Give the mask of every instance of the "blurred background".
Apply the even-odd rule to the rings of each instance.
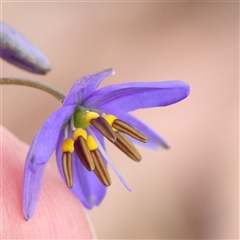
[[[75,80],[88,73],[113,68],[117,74],[105,80],[101,86],[117,83],[144,81],[183,80],[191,85],[190,97],[180,103],[167,107],[135,111],[134,115],[147,123],[167,140],[171,148],[167,150],[155,151],[139,147],[143,159],[139,164],[130,160],[113,146],[107,143],[108,153],[134,192],[129,194],[111,170],[112,184],[103,203],[88,213],[95,227],[98,239],[154,239],[238,239],[238,199],[239,195],[238,134],[239,117],[238,113],[239,69],[239,3],[215,2],[151,2],[147,3],[135,2],[58,2],[2,2],[2,20],[17,29],[47,56],[51,64],[51,70],[46,76],[40,76],[26,72],[2,61],[2,77],[19,77],[39,80],[54,86],[66,93]],[[41,91],[19,86],[3,86],[1,99],[2,103],[2,124],[22,140],[29,144],[47,117],[55,110],[61,106],[59,102],[51,96]],[[53,156],[50,164],[57,166]],[[42,212],[38,208],[36,214]]]

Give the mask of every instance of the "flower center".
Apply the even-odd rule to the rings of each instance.
[[[86,113],[86,111],[81,109],[76,109],[76,111],[75,111],[73,116],[74,126],[76,128],[81,128],[85,129],[89,127],[90,125],[90,123],[87,123],[84,118]]]
[[[96,129],[105,137],[129,157],[135,161],[139,162],[141,160],[141,156],[135,147],[125,135],[126,134],[139,141],[143,142],[147,142],[147,138],[145,136],[128,124],[118,119],[116,116],[112,115],[101,114],[101,116],[95,111],[89,111],[89,110],[80,108],[76,110],[71,120],[71,124],[67,125],[65,130],[65,139],[62,146],[62,162],[63,170],[66,182],[69,188],[73,187],[72,159],[72,152],[74,151],[83,165],[89,171],[93,171],[102,183],[106,186],[110,186],[111,180],[103,159],[109,162],[126,187],[127,186],[115,168],[115,167],[108,158],[103,148],[94,134],[90,127],[94,127]],[[69,125],[73,132],[71,137],[68,136],[68,131]]]

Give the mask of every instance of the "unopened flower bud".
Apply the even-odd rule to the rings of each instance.
[[[0,57],[1,57],[10,63],[16,66],[31,72],[39,74],[46,74],[50,69],[50,65],[48,61],[44,55],[24,37],[17,30],[3,22],[0,22],[1,31],[0,38]]]

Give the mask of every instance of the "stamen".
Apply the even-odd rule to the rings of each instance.
[[[86,112],[85,117],[84,115],[84,119],[87,123],[91,123],[89,122],[93,119],[95,119],[99,117],[99,114],[95,112]]]
[[[129,157],[133,160],[139,162],[141,160],[141,156],[137,149],[136,148],[127,137],[126,137],[121,133],[116,131],[117,139],[114,143],[115,145]]]
[[[68,152],[73,152],[74,150],[74,145],[73,145],[74,143],[72,139],[68,138],[66,138],[63,143],[62,146],[62,151],[63,153]]]
[[[64,152],[62,156],[62,164],[64,176],[68,187],[71,188],[73,187],[73,181],[72,164],[72,154],[69,152]]]
[[[85,139],[87,138],[87,133],[84,129],[80,128],[77,129],[73,132],[72,137],[73,141],[76,141],[80,135],[81,136]]]
[[[105,186],[109,186],[111,185],[111,181],[110,176],[106,167],[101,156],[101,155],[98,150],[94,150],[90,152],[94,161],[95,167],[94,171],[96,175],[99,179]]]
[[[90,151],[96,150],[98,147],[96,142],[92,136],[90,135],[88,135],[86,140],[88,147]]]
[[[65,179],[68,187],[71,188],[72,188],[73,184],[72,164],[72,154],[71,154],[74,150],[74,143],[72,139],[68,138],[67,137],[64,141],[62,145],[62,166]],[[67,126],[65,129],[65,136],[66,138],[67,131]]]
[[[113,121],[112,127],[113,127],[121,132],[122,132],[130,136],[139,141],[146,143],[148,140],[147,138],[138,131],[131,126],[124,122],[118,119],[117,119]]]
[[[74,148],[77,155],[80,160],[88,171],[90,171],[94,170],[95,167],[94,162],[90,153],[90,150],[89,150],[85,139],[81,136],[79,136],[77,140],[74,143]]]
[[[113,163],[109,158],[102,146],[93,132],[90,128],[88,130],[91,135],[92,135],[98,146],[98,148],[100,152],[104,158],[112,168],[125,187],[126,187],[129,192],[133,192],[132,191],[127,184],[117,169]]]
[[[118,118],[113,115],[104,115],[102,116],[109,124],[110,125],[112,126],[113,122]]]
[[[108,123],[103,117],[99,117],[95,119],[92,119],[90,122],[102,135],[106,137],[109,141],[114,142],[116,141],[116,137],[115,133],[112,128]]]

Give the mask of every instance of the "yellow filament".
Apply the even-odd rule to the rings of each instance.
[[[96,142],[92,136],[90,135],[88,135],[86,140],[89,150],[91,150],[92,151],[97,149],[98,147],[97,143]]]
[[[72,137],[73,141],[76,141],[80,135],[81,136],[85,139],[87,138],[87,133],[84,129],[80,128],[77,129],[73,132]]]
[[[99,114],[95,112],[87,112],[84,117],[84,119],[87,123],[91,123],[89,122],[93,119],[95,119],[99,117]]]
[[[74,141],[72,139],[68,138],[66,139],[65,139],[62,145],[62,151],[63,153],[68,152],[73,152],[74,150]]]
[[[113,122],[118,118],[113,115],[103,115],[105,116],[101,116],[110,124],[108,125],[112,126]]]

